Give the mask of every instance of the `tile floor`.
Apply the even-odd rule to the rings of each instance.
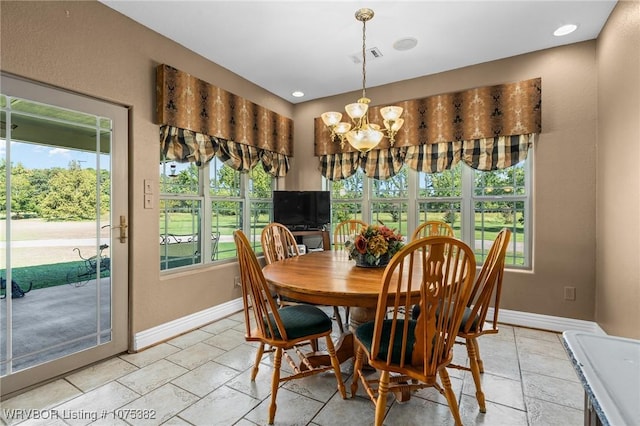
[[[250,369],[254,360],[255,346],[245,343],[243,319],[240,312],[136,354],[124,354],[72,374],[1,403],[0,416],[2,424],[41,425],[243,425],[266,424],[270,392],[270,356],[265,356],[256,381],[250,382]],[[498,335],[484,336],[478,340],[486,371],[482,379],[487,402],[487,414],[479,413],[474,395],[475,391],[470,373],[458,370],[449,370],[464,425],[549,426],[583,425],[583,390],[563,348],[559,334],[503,325]],[[333,373],[283,383],[277,398],[276,425],[371,425],[374,418],[373,405],[363,394],[344,400],[338,394]],[[384,425],[452,425],[453,421],[444,398],[432,389],[425,389],[413,395],[410,401],[400,404],[391,398]],[[352,361],[346,361],[341,367],[348,393],[352,375]],[[466,351],[462,345],[456,345],[455,357],[457,362],[466,362]],[[28,415],[28,409],[34,409],[30,419],[8,419],[9,413]],[[144,417],[153,414],[153,419],[131,418],[135,415]],[[120,413],[122,418],[114,418],[116,409]]]

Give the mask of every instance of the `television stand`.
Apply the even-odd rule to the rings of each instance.
[[[299,237],[310,236],[322,236],[323,250],[331,250],[331,244],[330,235],[329,231],[317,230],[302,230],[298,231],[292,230],[291,233],[296,237],[301,236]]]

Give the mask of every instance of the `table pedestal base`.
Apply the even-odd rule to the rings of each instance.
[[[344,332],[335,344],[336,352],[340,364],[355,356],[355,346],[354,337],[351,331]],[[355,330],[360,325],[366,322],[374,320],[376,308],[366,308],[352,307],[350,310],[350,317],[349,326],[350,330]],[[318,351],[307,355],[308,360],[314,367],[321,366],[331,366],[330,358],[327,352],[323,351]]]

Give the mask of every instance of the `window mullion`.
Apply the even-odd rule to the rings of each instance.
[[[469,167],[463,165],[461,166],[462,180],[462,191],[461,214],[461,221],[462,225],[461,234],[462,240],[468,243],[472,248],[475,243],[475,230],[474,207],[473,187],[474,171]]]
[[[199,174],[200,190],[203,200],[201,224],[202,228],[201,234],[202,234],[201,248],[203,255],[203,263],[208,263],[212,257],[211,248],[211,244],[209,244],[209,236],[211,232],[212,226],[211,220],[212,216],[212,206],[210,190],[210,172],[209,168],[211,163],[207,163],[204,167],[200,168]]]

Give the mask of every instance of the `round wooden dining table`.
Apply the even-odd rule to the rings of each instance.
[[[332,306],[350,306],[350,324],[352,329],[360,324],[374,319],[381,283],[385,268],[381,267],[370,268],[356,266],[354,261],[349,259],[346,251],[319,251],[286,259],[264,266],[263,273],[267,281],[273,290],[282,296],[313,304]],[[354,356],[353,335],[346,331],[336,343],[336,352],[341,363]],[[317,357],[310,357],[313,364],[327,365],[330,361],[327,355],[319,353]]]

